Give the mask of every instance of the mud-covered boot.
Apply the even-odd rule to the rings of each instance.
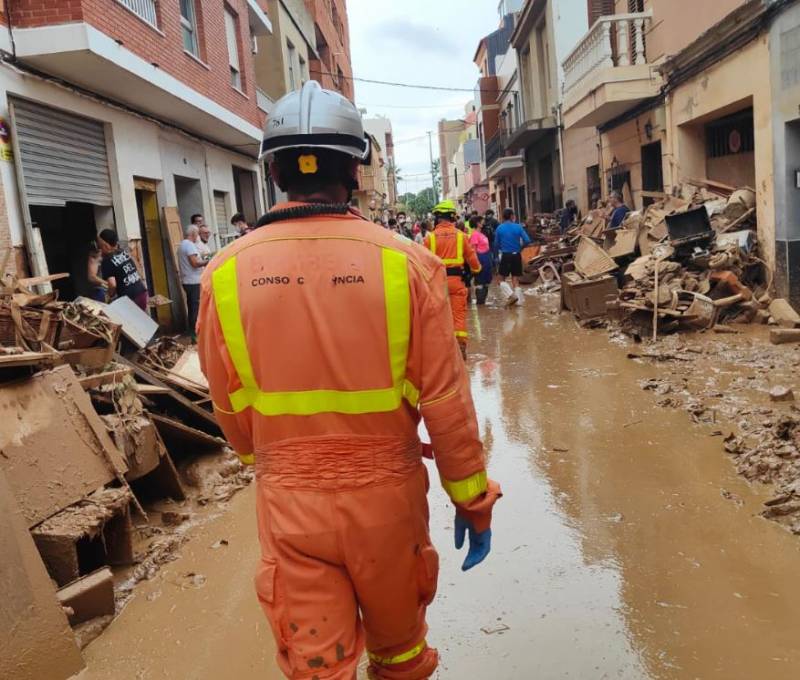
[[[522,305],[524,301],[524,295],[522,290],[519,286],[514,290],[514,294],[517,299],[517,303],[518,305]]]
[[[476,303],[479,305],[485,305],[488,297],[488,286],[484,285],[476,287]]]

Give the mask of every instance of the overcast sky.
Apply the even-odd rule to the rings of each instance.
[[[406,83],[467,88],[475,88],[479,73],[472,61],[479,39],[498,28],[497,0],[347,0],[354,77]],[[393,125],[396,161],[406,179],[398,184],[399,193],[416,192],[430,185],[427,130],[433,131],[434,157],[438,158],[437,122],[442,118],[459,118],[464,116],[464,106],[472,97],[471,92],[438,92],[370,84],[355,81],[356,105],[367,110],[367,116],[383,115],[390,118]]]

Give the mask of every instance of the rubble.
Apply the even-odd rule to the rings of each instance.
[[[162,564],[176,558],[196,510],[207,504],[225,502],[254,478],[229,450],[213,414],[209,393],[195,351],[175,338],[151,339],[156,326],[148,316],[126,298],[110,306],[81,298],[72,302],[59,302],[56,292],[38,293],[34,287],[68,275],[58,275],[22,280],[7,276],[0,280],[0,409],[13,427],[0,430],[0,482],[11,487],[9,502],[15,503],[38,567],[62,589],[48,594],[65,632],[52,631],[79,660],[78,650],[101,633],[140,580],[153,577]],[[26,561],[19,578],[27,581],[34,566]],[[70,633],[65,613],[75,630]],[[191,465],[202,456],[202,465]]]

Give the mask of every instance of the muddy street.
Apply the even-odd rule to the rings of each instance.
[[[711,425],[693,424],[685,412],[659,408],[654,394],[642,391],[638,382],[668,374],[670,366],[635,363],[602,331],[580,330],[570,316],[552,313],[557,301],[528,298],[525,308],[511,311],[489,307],[470,311],[472,385],[492,475],[503,484],[505,495],[495,514],[493,553],[486,564],[466,575],[459,568],[463,555],[452,549],[452,510],[438,486],[431,492],[432,533],[441,557],[439,594],[430,611],[430,641],[443,655],[437,678],[650,679],[724,678],[728,680],[787,679],[800,676],[800,625],[795,614],[800,606],[800,541],[782,528],[757,516],[769,491],[748,485],[735,471]],[[257,553],[252,487],[232,499],[227,509],[195,530],[176,561],[165,566],[152,581],[145,582],[106,632],[84,651],[88,667],[79,680],[208,680],[226,678],[270,680],[280,678],[272,660],[273,644],[253,593],[252,576]]]

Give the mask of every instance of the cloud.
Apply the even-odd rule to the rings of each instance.
[[[402,47],[442,54],[452,54],[459,50],[458,45],[439,29],[424,23],[418,23],[408,19],[387,19],[379,22],[375,25],[374,29],[378,37]]]

